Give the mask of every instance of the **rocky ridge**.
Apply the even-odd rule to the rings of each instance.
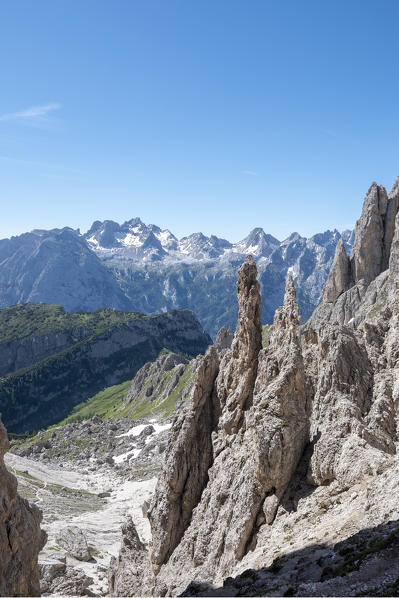
[[[384,595],[395,591],[399,578],[397,561],[399,464],[397,457],[397,424],[399,304],[397,297],[399,229],[398,180],[389,195],[374,183],[366,196],[351,256],[345,256],[343,244],[338,244],[333,268],[324,292],[324,300],[307,323],[301,327],[293,278],[287,276],[283,306],[276,311],[268,347],[261,349],[260,298],[255,265],[250,257],[238,272],[239,323],[231,347],[220,352],[212,345],[200,363],[189,399],[175,417],[159,480],[148,511],[153,541],[147,545],[136,536],[132,520],[125,531],[123,548],[110,570],[110,592],[114,595],[244,595],[260,593],[271,595]]]
[[[39,312],[37,327],[44,327],[45,317],[41,318],[40,314],[54,308],[62,324],[61,331],[43,333],[33,327],[29,333],[15,333],[16,337],[0,344],[0,354],[10,358],[3,363],[8,372],[0,380],[0,408],[9,432],[35,431],[56,423],[69,415],[73,407],[107,387],[127,381],[148,361],[156,358],[163,349],[181,352],[192,357],[203,352],[211,341],[210,337],[204,332],[194,314],[185,309],[154,316],[145,316],[141,314],[109,310],[93,313],[66,314],[60,306],[27,305],[5,309],[6,315],[16,312]],[[14,371],[22,362],[29,363],[27,367]],[[52,349],[55,352],[43,359],[43,353]],[[93,329],[92,319],[99,319],[99,325]]]

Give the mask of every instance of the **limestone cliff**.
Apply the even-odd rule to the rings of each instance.
[[[354,595],[373,590],[372,582],[390,592],[399,573],[394,555],[399,526],[399,512],[395,495],[399,487],[398,433],[399,373],[399,339],[398,260],[399,246],[398,181],[390,194],[373,183],[366,196],[361,217],[357,224],[353,253],[349,259],[342,244],[338,246],[334,266],[324,292],[324,301],[304,327],[300,325],[294,280],[287,278],[283,306],[276,311],[269,345],[261,349],[260,298],[255,265],[249,256],[238,272],[239,322],[231,347],[218,352],[216,346],[209,348],[199,368],[190,399],[175,419],[164,465],[149,512],[152,534],[152,546],[136,545],[131,551],[124,548],[112,571],[110,592],[116,595],[142,594],[157,595],[190,595],[283,595]],[[362,555],[349,560],[349,544]],[[343,585],[338,578],[349,573],[353,581]]]
[[[38,508],[19,496],[17,492],[17,480],[5,467],[3,457],[8,448],[8,442],[6,430],[0,420],[0,596],[40,596],[40,591],[38,561],[38,554],[45,544],[46,534],[39,528],[42,517],[41,512]]]

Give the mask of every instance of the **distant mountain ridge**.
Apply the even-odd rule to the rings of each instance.
[[[235,327],[237,316],[237,306],[234,292],[237,268],[249,252],[257,263],[263,299],[262,321],[267,324],[272,321],[275,309],[282,303],[286,273],[292,273],[296,283],[301,314],[304,319],[308,318],[321,299],[321,292],[331,267],[337,243],[341,237],[349,254],[354,240],[354,231],[326,231],[308,239],[295,232],[282,242],[258,227],[254,229],[241,241],[234,243],[211,234],[210,238],[199,232],[179,239],[170,231],[134,218],[122,224],[111,221],[95,221],[88,232],[83,234],[70,228],[34,231],[0,241],[0,308],[21,303],[38,302],[63,305],[69,313],[81,310],[94,311],[105,307],[153,314],[183,307],[193,310],[206,330],[214,337],[221,326]]]
[[[196,260],[217,258],[229,253],[242,254],[251,253],[257,257],[266,257],[280,245],[279,241],[271,235],[266,234],[262,228],[254,228],[246,238],[235,244],[214,235],[208,237],[199,231],[179,240],[168,230],[163,230],[155,225],[146,225],[137,217],[120,225],[114,221],[94,222],[91,228],[84,236],[89,247],[96,252],[102,252],[120,255],[122,254],[133,259],[140,258],[146,261],[156,261],[166,259],[186,261],[189,257]]]

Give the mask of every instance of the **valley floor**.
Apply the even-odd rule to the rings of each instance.
[[[119,467],[102,466],[86,468],[76,464],[59,462],[51,460],[41,461],[8,452],[5,458],[6,466],[18,477],[18,490],[21,495],[39,506],[43,513],[43,521],[42,526],[48,534],[48,541],[40,555],[38,562],[54,571],[60,568],[62,562],[66,563],[72,582],[68,585],[64,578],[63,584],[58,588],[51,587],[48,593],[44,590],[43,594],[72,593],[77,591],[90,595],[106,595],[108,584],[108,570],[111,557],[118,555],[121,538],[121,526],[127,515],[131,514],[143,542],[149,541],[150,533],[148,520],[142,516],[142,505],[153,493],[156,482],[156,476],[149,479],[126,479],[126,468],[121,471]],[[78,526],[86,537],[92,559],[87,562],[78,560],[63,551],[56,540],[61,532],[71,526]],[[86,575],[80,575],[78,570],[82,571]],[[89,583],[91,577],[93,582]]]

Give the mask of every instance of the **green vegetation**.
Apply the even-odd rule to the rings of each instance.
[[[6,469],[10,472],[17,476],[22,477],[38,485],[43,483],[42,482],[33,476],[28,473],[29,472],[17,470],[12,467],[6,466]]]
[[[27,303],[6,308],[0,311],[0,343],[4,343],[29,336],[42,336],[56,333],[76,331],[83,328],[87,335],[98,334],[116,326],[122,325],[138,319],[150,319],[157,316],[146,316],[137,312],[124,312],[109,308],[102,309],[95,312],[85,312],[67,313],[62,306],[55,305]]]
[[[373,318],[378,315],[380,311],[384,308],[384,305],[382,304],[375,304],[368,314],[369,319],[370,318]]]
[[[263,325],[262,330],[262,346],[263,348],[267,348],[269,344],[270,338],[272,331],[272,325]]]
[[[115,404],[119,404],[129,382],[144,363],[155,360],[161,350],[169,353],[169,349],[193,356],[204,350],[209,340],[202,332],[194,316],[187,314],[187,310],[177,310],[153,316],[145,316],[135,312],[121,312],[111,309],[103,309],[93,313],[81,312],[69,315],[61,306],[41,304],[26,304],[0,310],[0,343],[30,335],[38,339],[42,335],[65,331],[70,333],[70,346],[59,352],[28,366],[0,377],[0,409],[4,423],[11,434],[37,430],[63,420],[71,415],[73,422],[96,414],[107,417]],[[197,328],[199,337],[194,340],[184,334],[185,326]],[[108,392],[108,388],[113,384],[125,386]],[[79,411],[70,411],[79,403]],[[87,403],[83,409],[82,402]]]
[[[122,416],[130,417],[133,419],[138,419],[159,414],[166,417],[172,414],[180,400],[182,399],[184,390],[189,383],[192,382],[193,376],[193,364],[189,363],[186,368],[178,383],[168,397],[164,400],[157,399],[152,402],[150,400],[138,401],[133,404],[127,405]],[[174,373],[172,369],[165,376],[162,384],[159,390],[159,395],[161,395],[164,388]],[[143,395],[145,391],[141,394]]]
[[[60,484],[52,483],[46,483],[39,479],[31,475],[27,472],[18,470],[11,467],[7,466],[7,470],[14,474],[19,478],[22,478],[28,482],[32,484],[38,488],[43,488],[54,493],[64,495],[69,495],[85,497],[92,497],[97,499],[97,495],[89,492],[89,491],[82,489],[71,488]]]
[[[5,424],[10,432],[18,432],[32,430],[58,422],[67,416],[75,404],[109,386],[109,380],[115,377],[115,371],[119,372],[120,383],[130,380],[144,363],[155,358],[161,346],[156,350],[149,340],[129,348],[121,349],[103,357],[93,358],[93,347],[99,339],[97,335],[77,343],[70,348],[33,365],[0,378],[0,407]],[[112,336],[112,330],[100,339],[106,341],[108,336]],[[43,397],[51,397],[51,401],[43,401]]]
[[[63,420],[57,425],[65,425],[69,423],[77,422],[89,419],[96,415],[107,420],[110,417],[119,417],[118,412],[122,409],[124,405],[123,401],[128,391],[131,381],[129,380],[120,384],[109,387],[83,402],[74,407],[70,415]]]
[[[133,420],[159,415],[166,417],[172,414],[183,395],[184,390],[188,384],[193,380],[192,363],[189,363],[186,368],[177,385],[165,400],[159,399],[151,402],[145,395],[147,388],[151,383],[151,370],[149,375],[149,379],[142,391],[140,396],[133,402],[126,403],[125,398],[129,389],[131,382],[130,380],[118,385],[111,386],[85,401],[75,406],[70,414],[57,425],[65,425],[69,423],[77,422],[92,418],[94,416],[98,416],[104,419],[126,417]],[[166,373],[158,393],[161,395],[164,388],[174,374],[173,370]],[[166,354],[172,352],[165,350]],[[162,350],[161,355],[165,354]]]
[[[34,435],[28,433],[24,434],[14,434],[11,442],[12,446],[17,446],[21,447],[47,441],[51,438],[52,431],[57,427],[90,419],[95,416],[105,419],[116,419],[125,417],[132,420],[156,416],[167,417],[173,413],[177,405],[183,398],[185,389],[193,381],[193,363],[189,363],[176,386],[164,401],[160,398],[151,402],[146,396],[146,389],[151,383],[151,370],[149,378],[140,395],[135,401],[126,403],[125,399],[131,383],[131,379],[120,384],[111,386],[101,391],[92,397],[75,406],[67,417],[45,430],[40,431]],[[164,378],[159,388],[160,395],[174,374],[173,369],[165,374]],[[84,450],[87,439],[81,439],[75,442],[74,451]],[[52,448],[46,452],[51,456]]]
[[[38,498],[38,494],[43,490],[45,499],[52,501],[52,507],[59,511],[63,516],[67,513],[76,514],[98,510],[104,508],[104,500],[100,498],[95,494],[88,492],[87,490],[74,488],[55,483],[46,483],[24,471],[17,470],[11,467],[6,467],[10,472],[17,476],[18,480],[18,491],[21,496],[29,500],[34,500]]]

